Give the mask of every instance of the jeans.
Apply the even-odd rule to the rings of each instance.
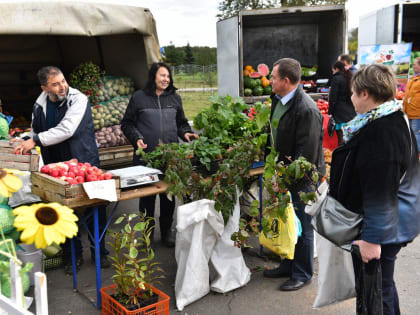
[[[414,132],[416,139],[418,148],[420,149],[420,118],[418,119],[410,119],[410,124]]]
[[[399,315],[400,313],[398,293],[395,285],[394,278],[395,261],[398,253],[401,249],[401,244],[391,244],[387,245],[381,245],[381,257],[380,259],[382,271],[382,282],[383,304],[383,315]]]

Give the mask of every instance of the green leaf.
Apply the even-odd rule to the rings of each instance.
[[[138,254],[138,250],[134,247],[131,247],[130,250],[130,258],[134,259],[136,258]]]
[[[124,230],[128,233],[132,232],[131,231],[131,226],[128,224],[126,224],[124,228]]]
[[[136,224],[133,229],[135,230],[133,231],[143,231],[145,229],[146,225],[146,223],[144,222],[140,222]]]
[[[116,220],[114,224],[119,224],[124,220],[124,216],[119,217],[117,220]]]

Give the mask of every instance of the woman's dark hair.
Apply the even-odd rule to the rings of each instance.
[[[335,69],[336,69],[340,72],[338,73],[342,73],[346,79],[348,86],[349,93],[351,96],[351,85],[352,73],[351,71],[346,69],[346,67],[344,63],[340,61],[338,61],[334,63],[332,68]]]
[[[170,80],[168,87],[165,89],[168,91],[175,91],[177,88],[174,86],[171,72],[170,67],[166,64],[162,62],[156,62],[158,63],[153,63],[149,71],[148,76],[148,80],[144,89],[144,91],[148,93],[148,94],[152,94],[156,92],[156,85],[155,81],[156,77],[156,74],[159,69],[159,68],[164,67],[168,70],[169,74]]]

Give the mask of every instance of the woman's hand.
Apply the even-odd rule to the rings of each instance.
[[[353,242],[354,245],[358,245],[360,249],[361,256],[364,263],[368,263],[370,260],[377,259],[379,260],[381,255],[381,245],[379,244],[370,243],[362,240],[358,240]]]
[[[143,141],[143,139],[138,139],[137,142],[137,146],[142,149],[148,148],[147,147],[147,143],[146,145]]]
[[[194,139],[198,139],[200,137],[197,134],[193,133],[188,133],[188,132],[184,134],[185,139],[189,142]]]

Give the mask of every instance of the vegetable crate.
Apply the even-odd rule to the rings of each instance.
[[[169,315],[169,296],[164,293],[156,288],[152,286],[151,287],[154,293],[158,295],[158,300],[156,303],[134,310],[128,310],[111,296],[116,293],[116,284],[114,284],[109,286],[101,288],[102,306],[102,315],[112,315],[116,314],[123,315]]]
[[[40,157],[38,153],[35,149],[31,150],[31,153],[26,155],[14,154],[14,147],[19,144],[10,145],[8,140],[0,140],[0,167],[5,168],[15,169],[23,171],[38,171],[39,165],[39,159]]]
[[[57,202],[71,208],[84,207],[104,202],[100,199],[89,199],[83,188],[82,184],[75,185],[71,185],[67,182],[39,172],[31,172],[32,193],[38,195],[42,199],[51,202]],[[120,182],[119,177],[113,177],[116,182],[116,190],[117,198],[120,198]]]
[[[118,165],[131,163],[133,158],[133,146],[129,145],[120,146],[107,148],[99,148],[99,155],[100,163],[101,167],[108,167],[112,165]]]

